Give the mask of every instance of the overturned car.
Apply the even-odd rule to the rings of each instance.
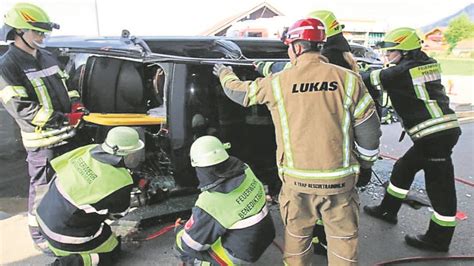
[[[195,198],[187,196],[195,194],[197,183],[195,172],[190,163],[189,150],[194,140],[203,135],[214,135],[223,141],[231,143],[230,153],[246,162],[266,185],[270,194],[276,194],[280,188],[275,159],[276,146],[273,123],[269,112],[265,106],[255,106],[244,108],[228,99],[224,93],[218,80],[211,72],[215,62],[230,65],[242,80],[255,79],[258,75],[252,64],[256,60],[287,61],[287,47],[277,40],[269,40],[258,38],[237,39],[216,37],[132,37],[125,30],[121,37],[88,39],[84,38],[56,37],[48,40],[46,48],[57,56],[70,78],[70,85],[80,92],[83,104],[90,111],[84,118],[74,140],[79,145],[103,142],[108,131],[114,126],[132,126],[137,130],[145,144],[141,165],[133,174],[143,180],[133,197],[134,205],[147,206],[138,219],[145,219],[190,209]],[[19,132],[11,129],[0,134],[7,135],[7,142],[2,145],[7,150],[19,146]],[[1,120],[12,119],[2,113]],[[149,208],[156,202],[164,203]],[[9,125],[15,122],[1,122]]]
[[[230,39],[214,37],[163,37],[135,38],[124,32],[121,37],[89,39],[79,38],[50,38],[47,43],[47,49],[54,53],[62,63],[72,86],[80,92],[83,104],[89,112],[84,118],[74,140],[79,145],[103,142],[109,129],[115,126],[132,126],[138,131],[145,144],[141,166],[133,174],[147,181],[137,194],[136,201],[138,205],[155,203],[176,196],[180,197],[196,191],[197,179],[190,163],[189,150],[193,141],[203,135],[213,135],[232,145],[229,152],[250,165],[258,177],[267,184],[270,192],[276,193],[278,186],[277,170],[275,164],[275,140],[273,124],[269,113],[265,106],[244,108],[230,101],[224,94],[218,79],[212,73],[212,67],[216,62],[232,65],[237,74],[244,79],[255,79],[258,74],[252,65],[254,60],[287,60],[287,49],[280,41],[259,39]],[[20,137],[17,131],[9,130],[9,142],[3,144],[6,148],[21,145],[18,141]],[[7,115],[2,115],[2,120],[9,119]]]

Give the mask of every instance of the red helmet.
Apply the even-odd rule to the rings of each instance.
[[[326,41],[326,36],[324,28],[324,24],[320,20],[312,18],[305,18],[307,19],[302,19],[295,22],[287,31],[285,41],[284,39],[284,44],[288,45],[297,40],[301,40],[320,43]]]

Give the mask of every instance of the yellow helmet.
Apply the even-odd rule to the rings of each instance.
[[[50,32],[54,29],[59,29],[59,25],[50,21],[49,17],[46,12],[39,7],[35,5],[27,3],[17,3],[6,13],[5,17],[4,24],[1,30],[1,36],[2,40],[12,39],[12,36],[8,36],[12,29],[26,29],[33,30],[41,32]]]
[[[398,28],[391,31],[385,36],[383,41],[378,44],[381,49],[390,50],[397,50],[408,51],[417,49],[421,48],[422,41],[417,34],[415,29],[406,27],[401,27],[403,28]]]
[[[319,10],[311,12],[307,15],[308,17],[317,19],[321,21],[322,21],[325,26],[326,36],[329,37],[333,36],[339,33],[341,33],[344,28],[344,25],[340,24],[333,13],[331,11],[323,10]]]

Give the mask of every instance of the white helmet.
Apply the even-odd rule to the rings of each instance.
[[[138,151],[144,147],[144,143],[139,139],[139,135],[137,131],[130,127],[119,126],[111,129],[108,133],[106,139],[102,145],[102,149],[106,152],[114,155],[125,156]]]
[[[213,136],[202,136],[196,140],[192,145],[190,150],[191,164],[194,167],[205,167],[215,165],[221,163],[229,158],[228,152],[227,154],[226,149],[230,148],[230,143],[223,143],[217,138]]]

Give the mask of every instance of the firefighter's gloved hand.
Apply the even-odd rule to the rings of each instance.
[[[270,73],[271,68],[274,63],[275,62],[254,61],[253,64],[255,66],[255,70],[261,75],[264,76],[268,76]]]
[[[372,174],[372,168],[360,168],[359,178],[357,183],[356,186],[357,187],[363,187],[367,185],[370,181]]]
[[[82,112],[75,112],[73,113],[66,113],[65,115],[68,120],[69,125],[75,127],[79,124],[81,120],[84,115],[84,113]]]
[[[220,73],[225,69],[230,69],[228,70],[233,71],[232,68],[233,67],[222,65],[224,64],[217,63],[219,64],[215,64],[213,68],[213,74],[217,76],[218,77],[220,77]]]

